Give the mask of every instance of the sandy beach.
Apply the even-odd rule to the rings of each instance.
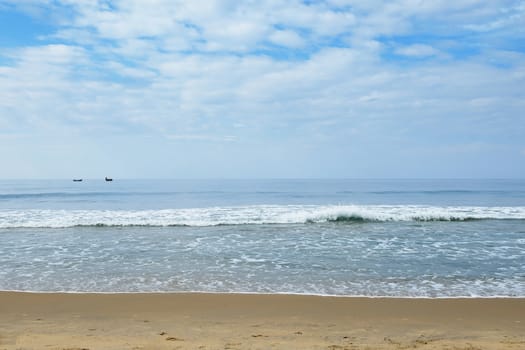
[[[515,349],[525,349],[525,299],[418,299],[326,297],[286,295],[192,294],[41,294],[10,292],[1,292],[0,297],[0,349],[248,349]]]

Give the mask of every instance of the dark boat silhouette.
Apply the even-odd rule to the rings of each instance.
[[[82,179],[73,179],[73,182],[81,182],[84,180]]]
[[[105,181],[110,182],[108,181],[113,181],[113,179],[111,178],[105,177]]]

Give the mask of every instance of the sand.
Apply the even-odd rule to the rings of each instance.
[[[284,295],[194,294],[44,294],[0,292],[0,349],[214,349],[456,349],[525,349],[525,299],[417,299],[330,297]]]

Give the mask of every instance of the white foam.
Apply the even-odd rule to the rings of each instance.
[[[40,227],[59,228],[80,226],[206,226],[252,224],[292,224],[319,223],[333,221],[370,221],[375,222],[398,221],[442,221],[495,219],[499,220],[512,219],[520,220],[525,219],[525,207],[491,207],[453,206],[381,205],[335,205],[327,206],[305,205],[256,205],[252,206],[195,208],[183,209],[148,210],[42,210],[38,209],[26,210],[0,210],[0,228],[35,228]]]

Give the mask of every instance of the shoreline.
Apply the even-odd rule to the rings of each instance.
[[[200,293],[60,293],[0,292],[0,350],[29,349],[201,349],[389,349],[412,348],[435,349],[512,349],[525,348],[525,298],[516,297],[478,298],[413,298],[321,296],[286,294]]]
[[[137,291],[139,292],[129,291],[106,292],[98,291],[42,291],[20,290],[4,290],[0,289],[0,294],[10,293],[21,294],[37,294],[82,295],[202,295],[241,295],[264,296],[296,296],[328,298],[370,299],[396,299],[403,300],[407,299],[436,300],[454,300],[459,299],[463,300],[476,299],[525,299],[525,295],[521,296],[493,295],[489,296],[475,295],[477,296],[396,296],[380,295],[376,296],[372,295],[347,295],[325,294],[304,293],[274,292],[225,292],[203,291]]]

